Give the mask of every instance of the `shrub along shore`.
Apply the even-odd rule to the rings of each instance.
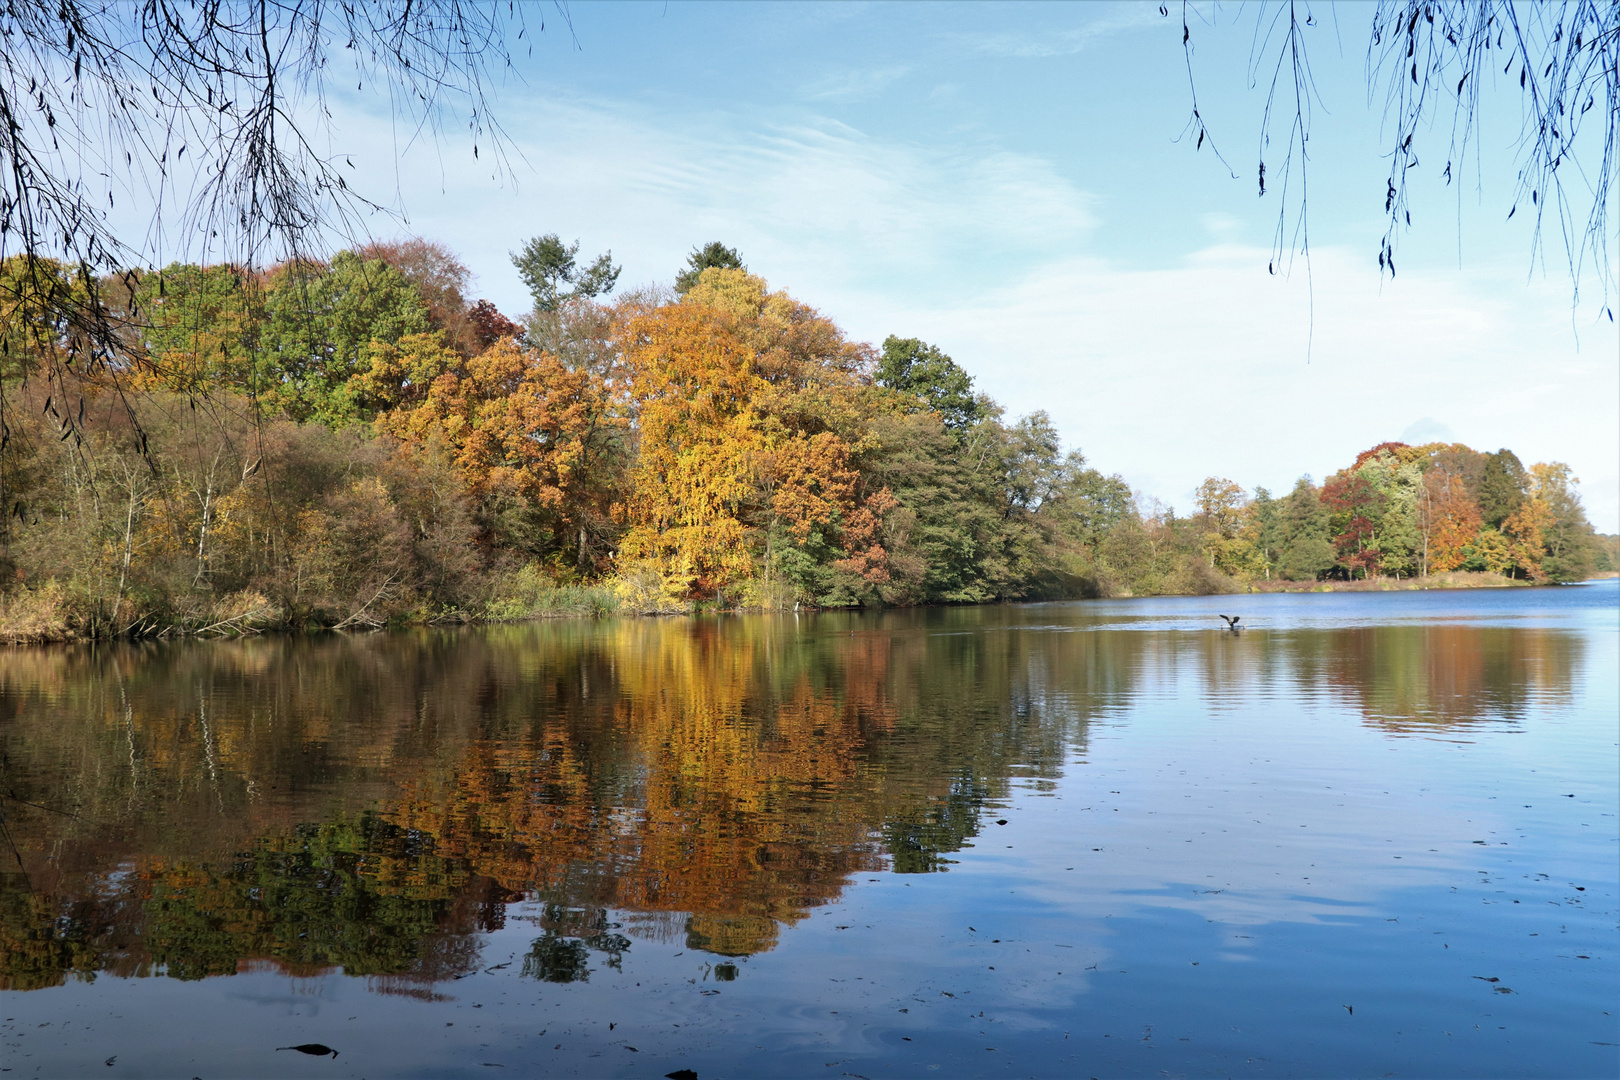
[[[713,610],[880,606],[1295,589],[1451,587],[1564,582],[1617,568],[1614,539],[1593,535],[1568,467],[1452,444],[1379,443],[1319,485],[1306,476],[1282,496],[1213,476],[1198,487],[1188,515],[1143,497],[1062,445],[1045,413],[1010,419],[944,351],[897,335],[876,347],[849,340],[831,320],[746,271],[736,253],[716,243],[695,251],[674,285],[609,296],[618,274],[607,255],[581,266],[574,246],[537,236],[514,258],[535,299],[521,321],[464,296],[470,275],[445,247],[415,239],[269,268],[179,265],[89,282],[59,263],[12,257],[0,269],[0,642],[22,642]],[[118,348],[92,347],[89,324],[114,328]]]

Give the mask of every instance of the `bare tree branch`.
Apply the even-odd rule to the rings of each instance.
[[[1394,276],[1397,241],[1412,224],[1412,180],[1420,165],[1419,148],[1438,115],[1449,106],[1451,123],[1440,180],[1448,185],[1460,180],[1471,150],[1479,173],[1480,127],[1488,100],[1484,84],[1517,74],[1520,123],[1509,219],[1528,205],[1535,218],[1531,255],[1532,266],[1543,257],[1543,228],[1550,213],[1560,232],[1575,305],[1589,274],[1598,282],[1604,314],[1613,322],[1616,238],[1606,214],[1615,183],[1617,138],[1620,134],[1620,0],[1565,0],[1527,3],[1522,0],[1379,0],[1371,20],[1366,72],[1371,102],[1381,102],[1390,144],[1384,207],[1385,223],[1378,250],[1379,271]],[[1303,254],[1309,273],[1308,150],[1313,104],[1319,101],[1308,58],[1306,35],[1318,22],[1302,0],[1243,5],[1255,18],[1249,80],[1267,83],[1257,178],[1261,195],[1274,190],[1280,198],[1270,271]],[[1203,140],[1208,133],[1197,103],[1187,8],[1183,7],[1183,43],[1193,95],[1193,123]],[[1288,115],[1287,137],[1273,141],[1275,124]]]

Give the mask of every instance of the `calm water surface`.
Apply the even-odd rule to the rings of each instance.
[[[1620,590],[1611,582],[1563,589],[1166,599],[853,614],[584,622],[341,637],[0,652],[0,858],[0,1070],[47,1077],[402,1076],[856,1076],[1615,1076],[1620,1069],[1620,951],[1617,947]],[[1252,630],[1221,632],[1216,611],[1240,612]],[[282,1048],[315,1042],[339,1051],[324,1058]]]

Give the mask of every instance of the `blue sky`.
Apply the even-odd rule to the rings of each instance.
[[[503,177],[456,138],[411,145],[403,158],[384,102],[364,95],[337,102],[334,142],[355,156],[366,194],[401,200],[409,223],[374,222],[377,236],[412,232],[449,243],[478,275],[474,290],[516,316],[529,304],[507,254],[530,236],[553,231],[624,264],[623,286],[671,280],[692,247],[716,238],[739,249],[750,269],[835,318],[852,336],[875,342],[892,333],[939,343],[1014,415],[1044,408],[1092,463],[1182,511],[1206,475],[1285,491],[1301,473],[1321,479],[1379,440],[1446,438],[1574,465],[1593,523],[1620,532],[1620,336],[1592,303],[1576,311],[1555,236],[1544,269],[1533,265],[1526,213],[1509,222],[1517,94],[1489,94],[1477,171],[1447,189],[1429,157],[1394,281],[1377,273],[1385,169],[1380,112],[1369,106],[1365,67],[1369,6],[1318,7],[1310,44],[1318,91],[1310,149],[1311,261],[1275,277],[1266,273],[1279,204],[1255,194],[1264,80],[1251,84],[1255,7],[1229,7],[1193,27],[1201,110],[1238,177],[1182,137],[1190,109],[1178,7],[1161,19],[1155,5],[670,4],[570,4],[572,34],[550,6],[528,8],[533,49],[494,100],[516,153]],[[1443,160],[1450,113],[1429,134]]]

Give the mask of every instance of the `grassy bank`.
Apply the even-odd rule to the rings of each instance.
[[[618,581],[589,584],[558,583],[529,567],[498,580],[483,603],[465,607],[425,606],[390,613],[386,618],[351,617],[336,619],[328,613],[277,602],[253,591],[234,593],[178,608],[141,610],[128,600],[112,605],[86,603],[53,578],[36,587],[19,586],[0,600],[0,644],[11,645],[117,639],[147,639],[190,636],[229,637],[318,630],[376,629],[416,625],[500,623],[550,618],[575,618],[625,614],[675,613],[686,608],[649,603],[633,589]]]
[[[1338,581],[1257,581],[1250,584],[1248,592],[1328,592],[1359,591],[1412,591],[1419,590],[1522,587],[1533,585],[1530,581],[1518,580],[1483,572],[1456,571],[1426,576],[1406,578],[1380,577],[1364,580]]]

